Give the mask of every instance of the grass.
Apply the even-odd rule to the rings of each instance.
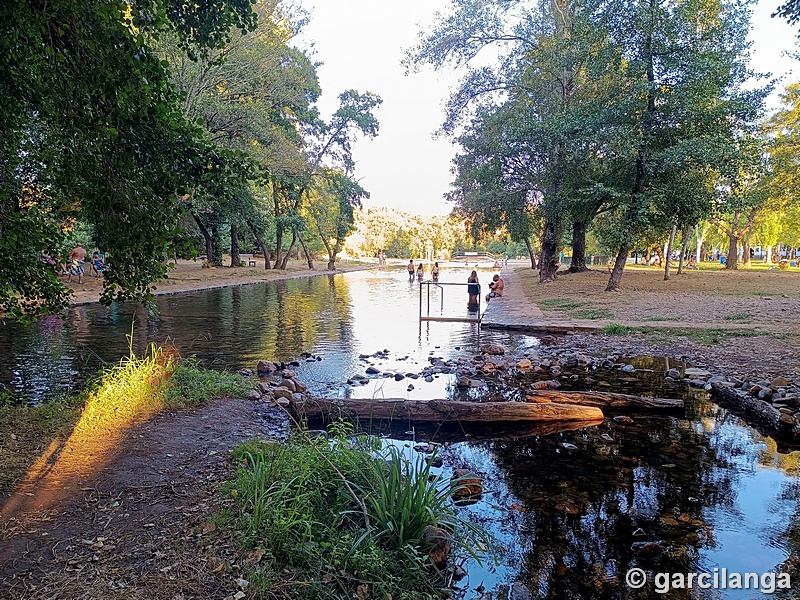
[[[680,321],[680,317],[663,316],[665,317],[647,317],[639,320],[645,322],[650,322],[673,321]]]
[[[236,480],[226,485],[225,490],[236,499],[237,527],[242,545],[264,557],[247,575],[256,597],[323,598],[388,598],[408,600],[439,597],[430,576],[432,572],[423,538],[426,525],[437,524],[452,532],[477,555],[486,544],[486,536],[478,527],[464,522],[456,515],[451,499],[453,484],[431,476],[429,464],[422,456],[410,462],[396,450],[379,451],[373,438],[355,437],[344,427],[332,440],[294,438],[288,445],[250,441],[233,451],[239,465]]]
[[[590,320],[601,319],[609,319],[614,317],[614,313],[606,308],[585,308],[591,306],[591,303],[573,300],[566,298],[548,298],[539,301],[538,304],[542,310],[549,311],[565,312],[574,318]]]
[[[607,325],[603,328],[602,332],[608,335],[626,335],[636,330],[635,328],[628,326],[623,325],[616,323],[612,323]]]
[[[5,402],[0,405],[0,489],[7,488],[28,474],[54,440],[61,440],[76,452],[85,447],[92,446],[92,452],[99,453],[106,446],[112,446],[131,425],[146,419],[152,414],[166,407],[173,408],[202,403],[214,398],[245,395],[249,388],[247,380],[241,376],[202,369],[192,361],[181,361],[174,349],[152,347],[144,357],[131,354],[112,367],[103,370],[91,379],[85,390],[77,395],[54,400],[37,406]]]
[[[604,309],[583,309],[571,311],[570,315],[576,318],[581,319],[593,320],[598,319],[609,319],[614,318],[615,314],[611,311],[603,308]]]
[[[561,311],[566,311],[589,305],[587,303],[564,298],[548,298],[539,301],[539,305],[542,310]]]
[[[726,315],[723,317],[725,320],[739,323],[748,323],[753,319],[753,315],[747,312],[742,312],[729,315]]]
[[[612,323],[603,328],[603,333],[610,335],[625,335],[636,332],[646,335],[652,339],[665,341],[672,337],[684,337],[695,343],[708,346],[716,345],[728,339],[738,337],[755,337],[768,334],[751,329],[732,330],[720,328],[705,328],[633,327]]]
[[[645,327],[638,329],[643,333],[655,338],[684,337],[693,342],[701,345],[710,346],[717,345],[726,340],[737,337],[756,337],[768,334],[751,329],[732,330],[720,328],[654,328]]]

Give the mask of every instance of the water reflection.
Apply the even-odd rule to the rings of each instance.
[[[302,364],[297,370],[316,393],[341,394],[341,382],[366,367],[357,358],[360,353],[371,354],[380,349],[390,349],[390,354],[381,361],[381,368],[411,370],[421,368],[431,355],[452,356],[457,348],[476,352],[482,335],[476,326],[447,323],[418,323],[419,284],[409,284],[403,270],[379,270],[287,280],[158,297],[158,317],[135,305],[81,306],[69,310],[64,317],[50,317],[27,327],[8,322],[0,326],[0,382],[11,387],[15,395],[36,403],[82,385],[84,377],[106,363],[113,363],[129,353],[129,334],[133,332],[133,350],[141,355],[152,344],[172,343],[185,356],[195,355],[205,366],[233,370],[253,366],[260,358],[289,361],[305,352],[322,357]],[[446,290],[443,307],[451,313],[466,312],[466,299]],[[441,281],[460,281],[468,276],[461,268],[444,271]],[[507,334],[492,334],[505,343],[515,344]]]
[[[677,590],[661,595],[651,585],[637,592],[626,587],[624,577],[629,568],[640,567],[649,572],[690,573],[726,568],[730,572],[774,573],[790,562],[796,587],[798,546],[798,480],[772,465],[786,463],[788,457],[777,455],[774,444],[761,439],[734,417],[711,406],[699,421],[670,418],[636,418],[634,425],[620,425],[608,420],[603,426],[542,437],[455,446],[449,450],[451,461],[476,461],[484,466],[486,478],[491,482],[494,497],[469,510],[489,518],[489,525],[509,552],[497,574],[472,565],[470,583],[475,588],[481,580],[497,584],[518,579],[525,582],[536,598],[754,598],[763,596],[756,590]],[[788,461],[795,464],[799,456],[796,451]],[[711,429],[701,423],[716,423]]]

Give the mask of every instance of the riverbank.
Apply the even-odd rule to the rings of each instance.
[[[264,282],[347,272],[374,268],[377,263],[356,261],[338,261],[336,271],[327,271],[323,262],[318,262],[314,269],[309,269],[306,262],[292,261],[285,270],[264,269],[263,259],[256,258],[256,267],[231,267],[227,266],[204,268],[201,260],[178,260],[175,267],[169,271],[168,278],[157,283],[155,295],[165,295]],[[66,283],[67,276],[61,276],[66,285],[74,290],[71,300],[71,305],[80,305],[98,303],[102,292],[102,279],[86,273],[83,284],[79,284],[73,279],[72,283]],[[230,264],[230,257],[225,255],[223,264]]]

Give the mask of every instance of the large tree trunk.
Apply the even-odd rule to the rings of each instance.
[[[732,231],[728,234],[729,240],[729,249],[726,261],[726,269],[733,270],[738,270],[738,246],[739,240]]]
[[[531,266],[532,270],[537,270],[537,263],[536,258],[530,241],[527,237],[524,239],[526,246],[531,262]]]
[[[608,284],[605,291],[618,291],[620,288],[620,284],[623,271],[630,249],[630,244],[622,244],[620,247],[615,260],[614,266],[611,272]]]
[[[240,265],[239,248],[238,231],[238,227],[235,222],[231,222],[231,267],[239,267]]]
[[[213,255],[209,256],[209,260],[212,265],[218,267],[222,267],[222,241],[220,232],[217,224],[212,224],[211,229],[211,233],[213,241],[212,247],[213,251]]]
[[[271,266],[270,263],[270,253],[269,249],[266,245],[262,237],[252,221],[247,221],[248,225],[264,255],[265,263],[265,270],[269,270]]]
[[[555,278],[560,263],[558,253],[560,223],[555,219],[548,218],[545,223],[544,233],[542,239],[542,252],[539,266],[540,270],[540,283],[552,282]]]
[[[572,248],[572,253],[571,264],[568,271],[574,273],[587,270],[585,259],[586,241],[586,235],[588,222],[576,219],[573,223]]]
[[[298,232],[298,239],[307,260],[308,268],[313,271],[314,269],[312,258],[310,253],[307,247],[305,242],[300,234]]]
[[[206,247],[206,260],[210,262],[213,256],[213,243],[211,234],[202,222],[197,215],[192,212],[192,216],[197,224],[200,231],[204,238]]]
[[[674,222],[673,225],[668,243],[665,252],[664,279],[665,281],[670,279],[671,261],[672,249],[676,232],[677,227],[677,223]]]
[[[749,234],[742,240],[742,259],[743,267],[748,268],[751,266],[750,247],[750,238]]]
[[[282,248],[283,240],[283,229],[279,225],[276,229],[276,248],[274,265],[274,269],[279,269],[286,268],[282,266],[283,260]]]
[[[603,413],[598,407],[555,403],[491,402],[469,402],[442,400],[421,401],[402,399],[311,399],[305,402],[293,404],[294,411],[300,417],[338,418],[342,416],[349,416],[361,419],[383,419],[403,421],[434,422],[536,422],[559,421],[583,421],[596,424],[603,421]]]
[[[292,233],[292,239],[289,248],[285,254],[281,263],[280,270],[285,270],[287,267],[288,261],[292,252],[293,252],[297,239],[297,230],[293,228]]]

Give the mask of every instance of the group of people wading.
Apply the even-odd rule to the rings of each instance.
[[[468,301],[468,310],[475,310],[479,307],[480,285],[476,270],[473,270],[470,275],[467,281]],[[490,291],[485,298],[487,303],[493,298],[502,297],[504,290],[504,281],[499,274],[494,274],[492,280],[489,284]],[[413,259],[410,259],[407,268],[410,283],[416,280],[421,282],[424,278],[424,268],[421,262],[415,267]],[[434,262],[431,272],[433,282],[438,282],[439,278],[439,267],[438,262]]]

